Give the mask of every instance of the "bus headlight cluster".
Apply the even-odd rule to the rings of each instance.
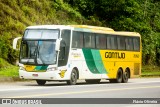
[[[52,68],[48,68],[47,71],[54,71],[58,69],[55,67],[50,67]]]
[[[20,70],[21,70],[25,71],[26,69],[24,67],[20,67],[19,71]]]

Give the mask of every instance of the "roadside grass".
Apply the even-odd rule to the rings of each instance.
[[[0,71],[0,77],[18,77],[19,76],[18,71],[18,67],[16,66],[10,65],[9,67],[5,68],[1,68]]]
[[[159,66],[155,66],[151,65],[153,66],[149,65],[144,65],[146,66],[142,66],[141,78],[142,77],[160,77],[160,67]]]

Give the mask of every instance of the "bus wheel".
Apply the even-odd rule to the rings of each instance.
[[[122,82],[125,83],[129,82],[128,81],[129,75],[129,70],[127,68],[123,74]]]
[[[123,74],[122,70],[120,68],[117,73],[117,75],[116,79],[111,79],[109,80],[111,84],[112,83],[121,83],[122,82]]]
[[[70,85],[76,85],[78,74],[77,76],[77,71],[74,69],[73,68],[71,75],[70,80],[67,81],[67,84]]]
[[[41,85],[45,85],[46,81],[44,80],[36,80],[37,84],[43,86]]]
[[[89,80],[85,80],[87,83],[92,84],[96,84],[100,83],[101,79],[91,79]]]

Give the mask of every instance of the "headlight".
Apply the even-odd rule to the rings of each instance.
[[[55,67],[50,67],[52,68],[48,68],[47,71],[54,71],[58,69]]]
[[[25,70],[25,68],[24,67],[20,67],[19,71],[20,70],[26,71]]]

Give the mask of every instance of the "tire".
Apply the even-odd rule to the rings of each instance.
[[[70,85],[76,85],[77,81],[77,76],[78,78],[77,71],[74,69],[73,68],[71,75],[70,80],[67,81],[67,84]]]
[[[111,84],[112,83],[121,83],[122,81],[123,75],[123,71],[120,69],[119,68],[117,74],[116,79],[111,79],[109,80]]]
[[[127,83],[129,78],[129,70],[127,68],[123,74],[122,82],[125,83]]]
[[[36,80],[37,84],[42,86],[45,85],[46,81],[47,80]]]
[[[101,79],[93,79],[89,80],[85,80],[86,82],[87,83],[92,84],[96,84],[100,83]]]

